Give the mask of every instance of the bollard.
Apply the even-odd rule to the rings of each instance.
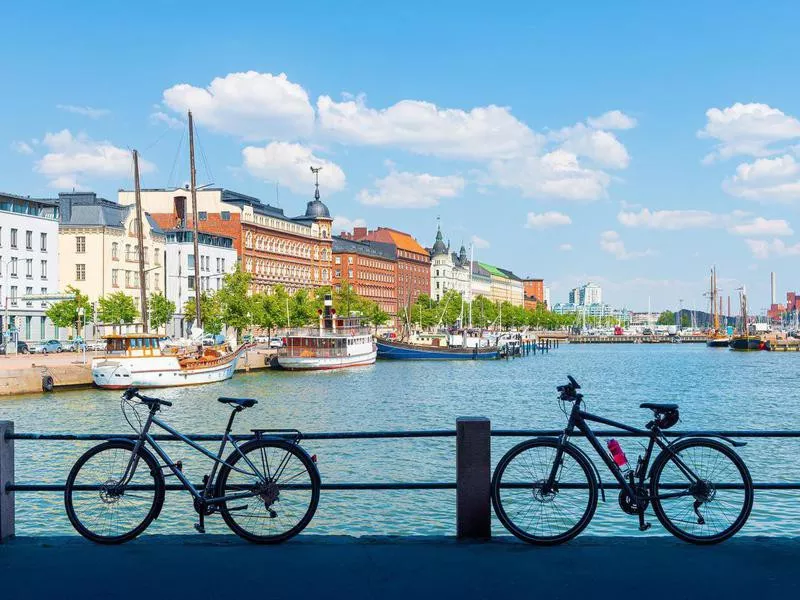
[[[456,421],[456,470],[457,504],[456,508],[457,534],[458,539],[488,540],[491,536],[490,467],[490,419],[483,417],[459,417]]]
[[[14,432],[13,421],[0,421],[0,543],[15,535],[15,517],[14,492],[6,492],[7,486],[14,483],[14,440],[6,437]]]

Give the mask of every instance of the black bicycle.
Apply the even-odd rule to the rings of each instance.
[[[205,532],[204,518],[218,511],[230,529],[243,538],[255,543],[275,543],[289,539],[304,529],[311,520],[318,505],[321,483],[315,460],[299,444],[302,436],[298,430],[253,429],[254,437],[243,443],[237,442],[231,431],[235,415],[258,402],[253,399],[221,397],[218,401],[233,407],[216,455],[160,420],[156,414],[162,406],[172,406],[171,402],[142,395],[133,387],[122,394],[122,410],[125,418],[138,435],[136,439],[113,439],[92,448],[80,457],[69,473],[65,491],[65,505],[70,522],[81,535],[94,542],[116,544],[131,540],[143,532],[160,513],[165,499],[165,469],[169,469],[191,495],[200,520],[194,527],[201,533]],[[184,473],[181,461],[174,462],[148,431],[153,423],[214,461],[211,472],[203,478],[203,486],[196,489]],[[144,423],[137,410],[141,406],[148,408]],[[228,443],[234,451],[224,461],[222,457]],[[160,464],[148,446],[152,448],[165,464]],[[134,427],[131,416],[139,422]]]
[[[697,544],[713,544],[727,539],[740,530],[750,515],[753,503],[753,483],[745,463],[730,446],[738,447],[746,444],[719,436],[715,438],[681,437],[669,442],[663,432],[679,420],[678,404],[642,403],[641,408],[653,410],[654,418],[646,426],[646,431],[585,412],[579,384],[569,375],[569,383],[558,387],[562,409],[568,417],[568,424],[562,435],[556,438],[537,438],[520,443],[506,453],[495,468],[491,488],[493,505],[498,518],[511,533],[529,543],[547,545],[563,543],[575,537],[589,524],[596,510],[599,490],[605,502],[605,493],[599,471],[585,452],[568,440],[576,429],[582,433],[620,484],[619,505],[625,513],[638,516],[640,531],[646,531],[651,525],[645,521],[645,512],[649,505],[665,529],[682,540]],[[588,425],[592,421],[649,437],[645,452],[631,469],[618,442],[610,439],[606,450]],[[657,445],[660,451],[650,467],[653,449]]]

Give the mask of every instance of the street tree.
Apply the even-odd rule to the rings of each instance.
[[[139,315],[134,299],[123,292],[119,291],[99,299],[98,304],[98,318],[101,322],[114,325],[128,324],[133,322]]]
[[[76,328],[77,336],[81,336],[81,328],[84,322],[93,321],[93,309],[88,297],[80,292],[80,290],[72,286],[68,286],[65,291],[65,294],[72,294],[75,298],[57,302],[50,306],[45,314],[53,323],[56,327],[69,328]],[[82,317],[80,313],[81,308],[85,311]]]
[[[175,303],[167,298],[161,293],[156,293],[151,296],[148,303],[149,304],[148,311],[150,319],[150,326],[157,330],[161,327],[165,326],[172,318],[176,309]]]

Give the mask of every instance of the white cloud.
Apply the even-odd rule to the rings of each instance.
[[[796,256],[800,255],[800,243],[792,245],[788,245],[782,240],[778,239],[774,239],[770,242],[764,240],[746,239],[745,241],[754,257],[758,259],[766,259],[772,256],[781,257]]]
[[[184,121],[171,116],[162,111],[158,110],[150,115],[150,120],[155,123],[161,123],[165,124],[172,129],[183,129],[185,125]]]
[[[95,108],[87,106],[66,105],[58,104],[57,108],[63,111],[87,117],[91,119],[98,119],[108,115],[112,112],[107,109]]]
[[[314,187],[314,177],[310,170],[311,166],[323,168],[320,174],[320,186],[323,195],[343,189],[346,181],[344,172],[337,164],[314,155],[312,149],[302,145],[283,142],[273,142],[264,147],[247,146],[242,151],[244,168],[252,175],[271,182],[278,182],[296,193],[312,195]]]
[[[463,178],[459,176],[436,176],[424,173],[420,174],[392,171],[389,175],[381,179],[376,180],[374,185],[377,189],[374,193],[366,189],[362,189],[357,196],[361,204],[379,206],[390,208],[426,208],[438,205],[440,200],[444,198],[450,198],[458,196],[464,188],[465,183]]]
[[[314,111],[306,91],[301,85],[291,82],[284,73],[278,75],[249,71],[230,74],[216,78],[205,89],[187,84],[178,84],[162,92],[164,104],[174,111],[181,113],[191,110],[198,123],[215,131],[234,135],[247,140],[264,140],[276,137],[293,138],[309,136],[314,124]]]
[[[481,238],[476,235],[471,236],[471,241],[475,248],[481,249],[485,249],[490,247],[490,243],[486,240]]]
[[[568,215],[555,211],[547,211],[549,212],[539,213],[539,214],[532,212],[527,213],[526,228],[537,229],[544,229],[557,226],[571,225],[572,221]]]
[[[82,187],[82,177],[114,178],[132,177],[132,157],[130,151],[115,146],[107,141],[93,141],[84,132],[74,136],[67,128],[57,133],[47,133],[41,143],[49,150],[37,163],[34,170],[50,178],[50,186],[58,189]],[[155,166],[147,160],[139,158],[140,173],[147,173],[155,170]]]
[[[766,201],[789,202],[800,199],[800,165],[791,154],[787,154],[774,158],[760,158],[751,163],[744,163],[739,165],[734,176],[725,180],[722,189],[734,196],[760,201]]]
[[[9,146],[16,152],[22,154],[29,155],[34,152],[33,148],[27,143],[24,141],[13,141]]]
[[[728,231],[736,235],[757,236],[790,236],[794,233],[787,221],[782,219],[766,219],[762,217],[756,217],[752,222],[731,226]]]
[[[581,123],[565,128],[551,134],[551,138],[561,143],[561,149],[579,156],[587,157],[598,164],[607,167],[617,169],[624,169],[629,165],[630,159],[626,149],[613,134],[606,131],[593,129]]]
[[[379,109],[367,107],[364,96],[337,102],[327,96],[320,96],[317,105],[320,128],[342,141],[362,145],[399,147],[419,154],[470,160],[484,160],[519,156],[542,145],[542,137],[512,115],[508,108],[496,106],[477,107],[467,111],[461,109],[441,108],[432,103],[418,100],[403,100],[387,108]]]
[[[561,251],[566,252],[571,251],[573,250],[573,246],[571,244],[567,243],[562,243],[564,244],[559,245],[558,249]]]
[[[705,157],[704,162],[710,162],[717,159],[724,159],[739,155],[746,155],[760,157],[778,153],[781,149],[775,145],[800,137],[800,121],[795,118],[765,104],[757,103],[737,103],[729,107],[709,109],[706,113],[707,121],[704,129],[698,132],[699,137],[712,139],[718,142],[714,151]]]
[[[623,130],[634,128],[637,124],[636,119],[625,114],[618,110],[611,110],[597,117],[591,117],[587,119],[588,124],[592,127],[597,129],[610,130],[616,129]]]
[[[618,221],[623,225],[629,227],[643,227],[652,229],[675,230],[694,228],[706,228],[718,226],[721,216],[708,211],[692,210],[662,210],[650,211],[646,207],[637,212],[620,211],[617,216]]]
[[[650,250],[639,252],[629,252],[626,248],[624,243],[617,232],[612,230],[601,232],[600,241],[600,246],[602,250],[613,255],[619,260],[624,260],[651,255],[654,253]]]
[[[332,228],[334,233],[337,234],[346,231],[350,232],[355,227],[366,227],[366,221],[362,218],[350,219],[341,215],[335,215],[333,218],[333,223]]]

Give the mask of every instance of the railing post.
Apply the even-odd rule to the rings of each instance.
[[[456,507],[457,537],[461,539],[489,539],[491,535],[490,478],[490,419],[483,417],[459,417],[456,421],[456,475],[457,503]]]
[[[15,535],[15,517],[14,492],[6,492],[6,486],[14,483],[14,440],[9,437],[14,431],[13,421],[0,421],[0,543]]]

